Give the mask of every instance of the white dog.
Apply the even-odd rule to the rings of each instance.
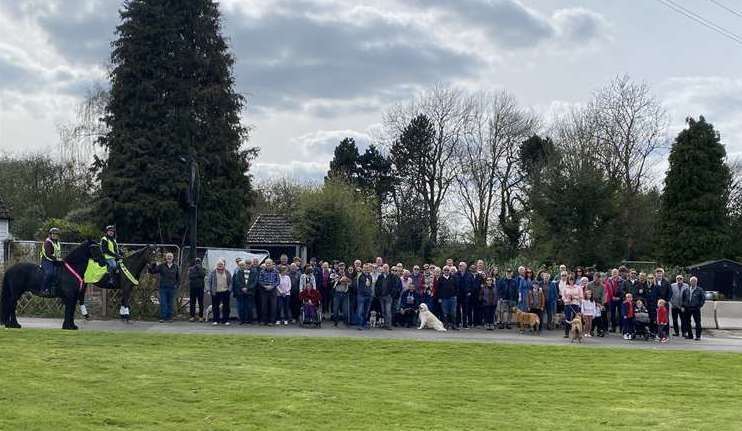
[[[422,329],[428,327],[440,332],[446,331],[445,327],[439,319],[431,312],[429,310],[426,304],[422,303],[419,308],[419,315],[420,325],[418,329]]]

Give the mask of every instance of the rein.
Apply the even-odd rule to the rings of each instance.
[[[80,275],[69,263],[65,261],[64,264],[65,269],[78,281],[79,286],[79,290],[83,290],[84,286],[84,281],[82,277]]]

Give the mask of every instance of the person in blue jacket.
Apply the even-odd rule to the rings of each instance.
[[[528,309],[526,298],[528,293],[532,287],[533,281],[533,275],[532,270],[526,268],[521,265],[518,269],[519,275],[517,280],[518,292],[518,308],[522,311],[527,313]]]
[[[544,290],[546,302],[545,306],[546,312],[547,330],[551,330],[554,329],[554,317],[556,313],[557,301],[559,294],[559,288],[558,281],[552,281],[550,273],[545,271],[541,274],[542,280],[542,287]]]

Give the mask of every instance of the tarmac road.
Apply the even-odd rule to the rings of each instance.
[[[520,334],[516,329],[487,331],[482,329],[475,329],[443,332],[439,333],[429,329],[424,330],[393,328],[393,330],[374,329],[359,331],[355,327],[347,328],[342,324],[335,328],[331,321],[323,323],[322,328],[304,328],[293,325],[274,327],[251,325],[240,326],[234,323],[228,326],[178,321],[171,323],[161,323],[146,321],[134,321],[128,324],[117,320],[75,320],[81,331],[133,331],[151,333],[220,334],[240,335],[326,337],[331,338],[339,337],[352,338],[428,341],[469,342],[485,343],[496,342],[519,344],[570,345],[569,341],[563,337],[563,331],[544,331],[543,335]],[[654,341],[647,342],[640,340],[627,341],[617,334],[610,334],[603,338],[596,337],[583,339],[583,344],[571,344],[576,348],[624,348],[670,350],[688,350],[742,352],[742,331],[705,330],[702,340],[698,341],[673,338],[667,343],[661,344]],[[19,318],[19,322],[24,328],[45,329],[61,329],[61,320],[44,318]]]

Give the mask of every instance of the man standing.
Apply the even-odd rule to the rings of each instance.
[[[291,280],[291,285],[290,306],[292,318],[292,322],[299,318],[300,308],[299,294],[300,290],[300,284],[301,272],[299,271],[300,265],[300,259],[297,264],[296,260],[289,265],[289,272],[288,274]]]
[[[195,258],[192,266],[188,269],[189,287],[189,295],[190,299],[189,303],[190,313],[190,321],[194,322],[196,319],[195,313],[197,304],[199,311],[199,321],[204,322],[204,305],[203,307],[205,280],[206,273],[201,263],[201,258]]]
[[[264,326],[272,325],[276,320],[276,300],[277,302],[276,289],[280,282],[280,277],[278,272],[274,266],[274,262],[270,259],[265,259],[265,270],[260,273],[259,280],[261,304],[262,321]]]
[[[517,280],[513,278],[513,270],[508,268],[506,271],[506,277],[499,280],[498,287],[498,298],[497,317],[500,330],[501,329],[506,328],[511,329],[512,309],[517,301],[518,293]]]
[[[208,278],[208,288],[212,298],[213,325],[223,324],[229,325],[230,306],[229,301],[232,278],[229,272],[225,267],[225,263],[224,259],[219,259],[214,270],[211,271]]]
[[[48,236],[45,240],[42,247],[40,255],[41,259],[41,268],[44,272],[44,276],[42,290],[42,296],[52,296],[54,287],[57,281],[58,269],[62,262],[61,251],[61,245],[59,240],[60,230],[53,226],[48,232]]]
[[[471,309],[472,301],[472,295],[474,287],[474,277],[467,269],[467,264],[464,262],[459,262],[458,270],[454,276],[454,280],[457,292],[457,311],[458,313],[457,324],[467,330],[472,323]]]
[[[446,327],[453,330],[458,330],[456,323],[457,295],[457,289],[455,281],[450,275],[450,268],[448,265],[443,268],[442,276],[438,280],[437,290],[438,300],[441,306],[442,312],[443,322]]]
[[[368,329],[368,324],[367,319],[369,314],[371,302],[373,296],[374,284],[373,278],[371,274],[371,264],[368,263],[363,265],[361,274],[358,276],[356,284],[357,298],[356,321],[359,330]]]
[[[377,278],[375,286],[376,296],[378,298],[381,311],[384,318],[384,329],[391,330],[392,308],[392,286],[393,282],[390,280],[393,274],[389,274],[390,268],[388,264],[384,264],[381,268],[381,272]]]
[[[547,324],[546,326],[547,330],[552,330],[553,328],[554,317],[556,313],[557,300],[559,296],[559,286],[557,281],[552,281],[549,272],[545,271],[542,273],[543,287],[544,288],[546,319]]]
[[[695,329],[695,340],[698,341],[701,339],[702,326],[701,325],[701,309],[705,302],[705,291],[698,284],[698,279],[694,276],[690,278],[690,284],[689,288],[685,290],[683,303],[685,311],[684,316],[686,320],[685,325],[687,332],[686,338],[693,339],[691,327],[691,317],[693,318]]]
[[[686,320],[683,314],[683,296],[685,292],[689,287],[688,284],[684,283],[684,277],[681,275],[676,275],[676,282],[671,285],[671,294],[670,298],[671,308],[671,313],[673,325],[674,336],[678,337],[682,332],[682,336],[688,338],[690,335],[690,328],[685,326]],[[680,332],[679,329],[678,322],[680,319]]]
[[[148,270],[153,274],[159,274],[160,315],[160,323],[168,322],[172,322],[173,313],[173,304],[179,283],[180,283],[179,268],[174,262],[174,255],[169,252],[165,254],[165,262],[160,264],[155,264]]]
[[[233,295],[237,301],[238,316],[241,325],[250,323],[253,314],[255,293],[257,284],[258,272],[252,270],[252,265],[248,265],[248,261],[242,261],[238,269],[233,276],[232,289]]]

